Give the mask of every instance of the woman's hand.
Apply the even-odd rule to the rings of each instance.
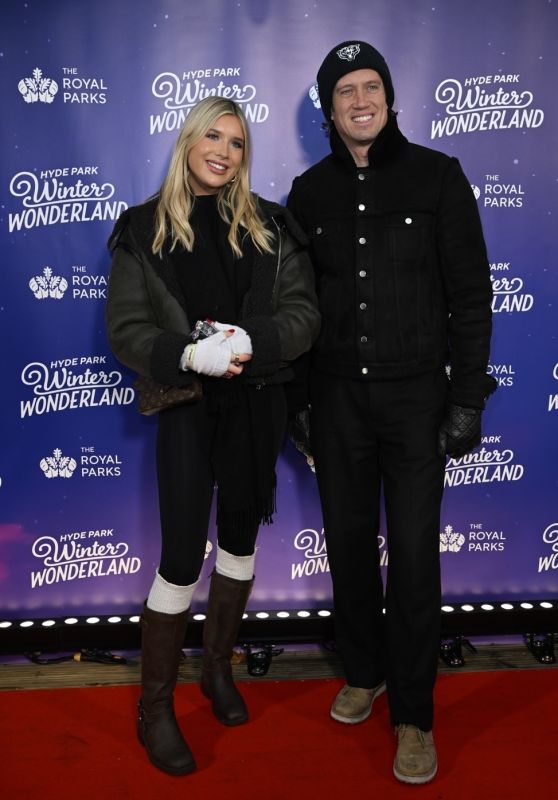
[[[227,330],[222,330],[208,337],[186,346],[181,361],[181,369],[192,370],[198,373],[214,377],[223,377],[230,378],[241,374],[244,368],[244,364],[252,358],[251,352],[243,352],[239,353],[233,350],[233,344],[236,331],[231,328]]]
[[[229,366],[227,371],[223,377],[231,378],[242,373],[246,362],[250,361],[252,357],[250,340],[248,335],[240,328],[224,331],[225,336],[227,336],[231,345],[231,350]],[[246,343],[239,334],[241,330],[250,345],[250,352],[237,353],[232,350],[235,345],[242,344],[246,347]]]

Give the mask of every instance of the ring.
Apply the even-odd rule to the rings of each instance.
[[[235,355],[235,356],[232,363],[236,366],[239,367],[241,364],[239,355]]]

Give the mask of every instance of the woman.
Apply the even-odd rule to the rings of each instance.
[[[244,701],[232,680],[230,657],[253,582],[256,536],[261,522],[270,522],[274,508],[275,464],[284,433],[286,410],[283,384],[293,376],[288,364],[310,348],[320,327],[312,268],[301,246],[304,237],[285,208],[256,197],[249,189],[250,140],[246,120],[237,104],[219,97],[207,97],[191,110],[180,134],[160,192],[144,204],[127,210],[118,221],[108,245],[114,254],[109,284],[107,315],[109,339],[116,357],[140,374],[178,388],[201,380],[204,397],[197,403],[172,407],[158,414],[157,466],[162,538],[161,559],[142,614],[142,690],[137,733],[152,763],[163,771],[177,775],[195,770],[195,761],[177,725],[172,702],[189,609],[204,558],[213,488],[217,485],[217,557],[211,580],[203,637],[202,692],[211,699],[214,714],[224,725],[239,725],[249,718]],[[217,332],[195,341],[192,332],[196,322],[211,319]]]

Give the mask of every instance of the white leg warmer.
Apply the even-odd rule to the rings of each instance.
[[[250,581],[254,576],[254,567],[256,552],[248,556],[235,556],[222,549],[217,544],[217,551],[216,564],[215,568],[217,573],[230,578],[241,581]]]
[[[193,595],[197,582],[187,586],[181,586],[172,584],[163,579],[157,571],[150,590],[147,601],[147,607],[154,611],[170,614],[177,614],[186,610],[190,607]]]

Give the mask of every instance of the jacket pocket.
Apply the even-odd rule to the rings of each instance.
[[[385,226],[387,237],[389,257],[392,262],[421,262],[426,254],[433,230],[433,215],[422,212],[404,212],[391,215],[385,220]]]

